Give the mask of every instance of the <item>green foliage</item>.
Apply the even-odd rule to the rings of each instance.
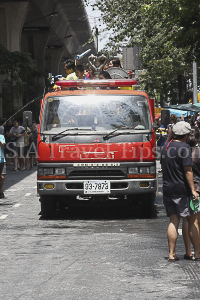
[[[165,99],[168,98],[173,99],[177,97],[178,81],[178,76],[183,75],[187,80],[192,77],[192,60],[200,61],[200,7],[199,0],[186,1],[186,0],[98,0],[93,6],[95,10],[96,6],[101,12],[102,20],[106,26],[106,31],[112,31],[109,41],[104,51],[116,51],[120,52],[124,45],[131,47],[137,45],[142,47],[141,55],[142,67],[146,72],[142,77],[140,84],[145,89],[152,95],[155,88]],[[87,4],[91,0],[86,0]],[[189,100],[185,98],[184,101]]]
[[[42,72],[37,69],[37,62],[30,57],[32,56],[28,53],[22,53],[17,51],[13,52],[8,51],[8,50],[0,44],[0,74],[4,75],[4,80],[2,85],[2,89],[3,109],[4,117],[9,117],[15,112],[16,108],[13,107],[14,99],[21,99],[24,105],[34,98],[43,93],[40,86],[37,82],[37,79],[44,76]],[[39,111],[39,103],[35,105],[31,105],[29,109],[31,109],[33,113],[34,118],[38,119]]]
[[[35,74],[40,75],[37,71],[37,62],[30,57],[32,56],[28,53],[22,53],[17,51],[11,52],[1,45],[0,46],[0,74],[5,75],[13,80],[16,80],[21,79],[22,81],[26,81],[27,79]]]

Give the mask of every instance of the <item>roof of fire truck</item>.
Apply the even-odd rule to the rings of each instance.
[[[132,79],[116,79],[98,80],[100,79],[92,80],[85,80],[79,79],[77,80],[65,80],[57,81],[53,92],[49,92],[46,96],[47,97],[51,96],[64,95],[73,95],[96,94],[123,94],[142,95],[146,97],[147,97],[147,93],[140,91],[135,91],[133,87],[137,84],[137,81]]]

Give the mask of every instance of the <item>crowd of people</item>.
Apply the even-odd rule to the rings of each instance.
[[[182,116],[178,117],[174,114],[171,114],[170,117],[170,121],[168,125],[162,125],[161,122],[161,115],[160,113],[155,115],[154,123],[154,127],[156,131],[156,135],[157,147],[162,147],[170,138],[172,134],[172,129],[174,125],[180,121],[184,121],[188,122],[191,126],[193,128],[200,128],[200,118],[199,114],[194,120],[194,115],[191,115],[187,117]]]
[[[26,126],[19,120],[14,118],[7,121],[1,117],[0,122],[0,199],[4,197],[3,188],[4,180],[4,176],[6,173],[6,165],[12,165],[12,170],[16,172],[18,171],[31,170],[33,166],[37,164],[37,124],[34,120],[30,128]]]
[[[80,62],[75,65],[75,62],[71,60],[68,60],[64,62],[64,68],[66,73],[66,77],[65,78],[63,77],[57,79],[60,80],[64,80],[62,79],[71,80],[81,79],[90,80],[95,79],[95,76],[94,71],[91,67],[90,65],[85,69],[84,67]],[[108,68],[115,67],[121,68],[121,64],[120,59],[116,58],[112,60],[111,60],[104,65],[103,69],[100,73],[99,79],[111,79],[111,77],[109,73],[107,71]]]

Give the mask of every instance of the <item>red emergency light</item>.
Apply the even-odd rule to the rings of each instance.
[[[100,80],[86,80],[80,79],[78,80],[65,80],[57,81],[56,84],[57,86],[66,87],[130,87],[137,84],[137,81],[132,79],[118,79]]]

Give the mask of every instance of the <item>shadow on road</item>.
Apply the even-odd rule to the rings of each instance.
[[[6,189],[7,189],[16,184],[28,176],[33,175],[31,174],[35,173],[35,186],[36,184],[36,174],[37,166],[34,166],[33,169],[29,170],[19,171],[14,171],[12,170],[14,166],[15,165],[6,165],[6,169],[7,175],[5,176],[5,180],[3,190],[6,191]]]
[[[75,205],[68,208],[57,209],[56,212],[55,216],[52,218],[45,218],[41,216],[39,220],[51,220],[49,219],[58,220],[97,220],[130,219],[146,219],[148,218],[144,217],[142,212],[139,206],[132,208],[134,207],[126,206],[122,207],[118,206],[119,207],[111,206],[103,207],[103,205],[96,205],[92,206],[86,205]],[[152,213],[152,217],[148,219],[150,219],[157,218],[158,210],[157,212],[157,207],[158,206],[154,205]]]

